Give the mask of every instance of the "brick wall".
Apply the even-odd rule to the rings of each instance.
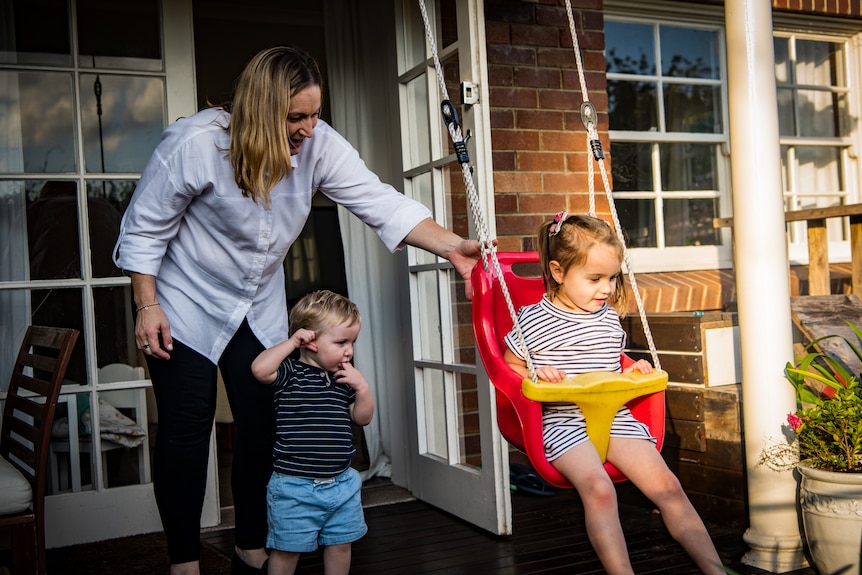
[[[823,15],[834,15],[843,16],[862,17],[862,2],[859,0],[772,0],[772,5],[775,10],[780,10],[815,13]]]

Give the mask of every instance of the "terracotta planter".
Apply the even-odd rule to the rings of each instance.
[[[801,475],[800,498],[802,517],[807,542],[815,566],[821,575],[850,574],[860,574],[860,555],[862,551],[862,473],[840,473],[821,470],[799,464],[797,468]]]

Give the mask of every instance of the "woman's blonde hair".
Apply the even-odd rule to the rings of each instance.
[[[304,296],[294,305],[289,314],[289,335],[293,335],[298,329],[307,329],[313,331],[317,334],[322,331],[345,323],[352,325],[361,321],[359,310],[355,304],[347,298],[329,290],[318,290]]]
[[[271,190],[279,180],[289,175],[291,170],[289,135],[287,131],[287,122],[292,96],[311,86],[322,86],[322,77],[316,61],[307,53],[291,47],[274,47],[259,52],[246,66],[237,81],[233,101],[224,107],[231,113],[230,126],[230,146],[229,155],[237,186],[242,190],[243,195],[269,205]]]
[[[603,244],[610,246],[617,252],[621,264],[623,260],[625,251],[623,243],[607,222],[594,216],[576,214],[566,217],[562,214],[556,219],[543,222],[539,227],[537,239],[545,288],[551,300],[555,298],[561,287],[550,272],[550,261],[557,261],[564,275],[571,267],[585,265],[592,247]],[[617,275],[616,289],[608,300],[621,317],[625,315],[627,308],[627,295],[621,271]]]

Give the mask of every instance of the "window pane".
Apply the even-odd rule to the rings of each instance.
[[[609,124],[611,130],[642,131],[657,131],[659,126],[656,107],[657,103],[656,84],[652,82],[633,82],[608,80]]]
[[[620,220],[627,242],[627,247],[657,247],[657,241],[655,217],[655,206],[653,200],[643,199],[621,199],[615,201]]]
[[[67,0],[0,0],[0,10],[10,21],[5,22],[4,35],[8,35],[2,43],[3,47],[0,51],[0,63],[66,66],[71,64],[70,38]],[[14,34],[9,32],[14,29]]]
[[[839,112],[842,107],[839,101],[839,95],[830,92],[809,90],[798,90],[799,103],[798,107],[800,136],[807,137],[836,137],[840,136],[839,125]]]
[[[30,291],[31,317],[31,325],[43,325],[67,328],[73,328],[85,333],[83,325],[83,291],[79,288],[50,288]],[[76,343],[65,376],[65,380],[83,385],[88,382],[85,365],[85,337],[81,336]]]
[[[429,116],[428,109],[428,94],[425,77],[421,76],[406,85],[406,105],[408,113],[406,130],[409,149],[407,167],[411,168],[430,161],[430,139],[428,121]]]
[[[160,78],[81,74],[81,108],[86,169],[88,173],[117,172],[141,172],[158,142],[165,125],[164,92],[164,80]],[[95,95],[98,87],[100,96]]]
[[[74,278],[81,278],[80,243],[80,232],[78,224],[78,208],[77,185],[74,181],[28,182],[28,192],[27,214],[28,244],[30,259],[30,280]]]
[[[72,84],[70,74],[47,72],[25,72],[1,71],[0,76],[0,117],[6,118],[3,143],[7,153],[0,154],[0,173],[55,173],[75,171],[74,108],[72,104]]]
[[[777,94],[779,121],[779,132],[781,136],[792,136],[796,135],[795,126],[795,119],[796,107],[794,103],[794,90],[785,88],[777,88]]]
[[[718,79],[720,75],[720,68],[717,32],[684,28],[660,26],[660,42],[662,58],[662,74],[675,77],[701,78]]]
[[[844,190],[843,174],[840,149],[836,147],[796,147],[797,172],[795,184],[795,189],[801,191],[815,191],[819,194],[837,193]]]
[[[779,38],[777,37],[773,39],[776,76],[777,83],[787,83],[791,82],[790,71],[789,40],[786,38]]]
[[[605,21],[605,35],[607,67],[608,73],[620,73],[654,75],[656,71],[653,26],[649,25]]]
[[[418,310],[421,328],[418,332],[421,340],[419,343],[420,359],[435,361],[442,361],[443,355],[441,338],[442,332],[442,327],[439,306],[440,296],[438,292],[438,272],[434,270],[416,273],[417,289],[417,299],[420,309]]]
[[[3,255],[2,265],[0,265],[0,281],[23,281],[28,278],[29,270],[29,264],[27,251],[27,205],[26,182],[8,180],[0,182],[0,244]],[[19,310],[21,305],[8,305],[8,301],[0,297],[0,308],[7,310]],[[4,381],[1,373],[0,375],[0,382]],[[5,292],[0,291],[0,296]]]
[[[431,454],[446,460],[449,454],[447,439],[448,421],[447,414],[448,408],[446,399],[444,375],[442,371],[431,369],[421,369],[419,377],[420,384],[422,387],[421,396],[416,399],[424,402],[416,409],[420,414],[424,413],[424,428],[419,433],[424,433],[420,440],[420,450],[422,454]]]
[[[158,0],[137,0],[133,2],[118,2],[114,0],[77,0],[77,19],[79,39],[79,62],[82,67],[117,68],[153,71],[160,71],[162,67],[161,37],[159,19]]]
[[[664,201],[664,217],[666,246],[691,246],[720,245],[720,230],[713,227],[713,219],[717,216],[718,210],[717,199],[705,198],[696,199],[669,199]]]
[[[615,191],[654,191],[651,155],[651,143],[632,143],[612,142],[611,147],[613,187]]]
[[[661,163],[661,172],[662,190],[669,191],[713,190],[718,188],[715,181],[716,167],[716,150],[714,145],[706,144],[680,143],[682,144],[663,144],[659,146]]]
[[[671,132],[708,133],[721,133],[722,127],[720,90],[718,86],[672,85],[666,86],[664,94],[666,121],[666,131]]]
[[[99,367],[112,363],[121,363],[134,366],[138,364],[138,354],[133,337],[134,331],[134,317],[131,290],[130,286],[94,287],[93,292],[95,317],[97,363]]]
[[[122,275],[122,271],[115,266],[112,260],[113,248],[118,236],[122,215],[134,190],[135,181],[89,181],[87,185],[88,207],[88,218],[92,272],[93,277],[116,277]]]
[[[480,468],[482,463],[481,456],[480,427],[480,418],[476,378],[474,374],[456,373],[456,391],[458,399],[459,463],[475,468]]]
[[[801,84],[828,86],[838,86],[844,84],[839,82],[839,69],[843,67],[843,58],[840,45],[828,42],[809,40],[796,40],[796,83]]]

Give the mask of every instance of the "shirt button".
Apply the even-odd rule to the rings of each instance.
[[[269,235],[270,235],[268,231],[264,231],[261,235],[261,237],[265,239],[269,237]]]

